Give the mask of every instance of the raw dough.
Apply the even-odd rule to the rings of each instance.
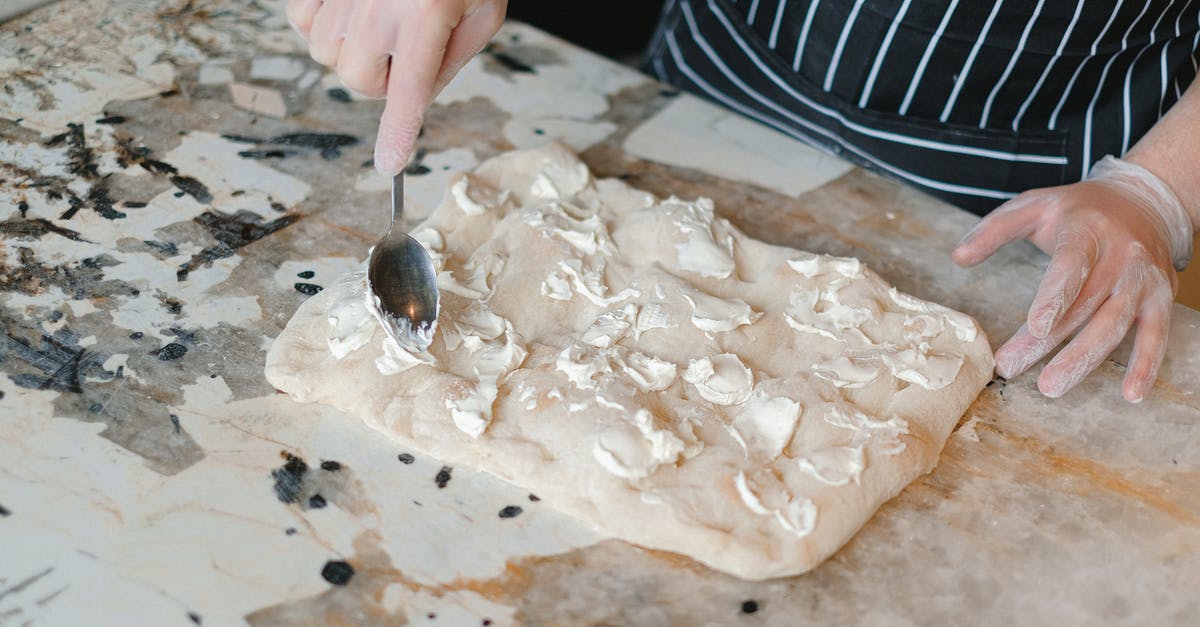
[[[991,376],[993,364],[987,340],[970,317],[897,292],[853,259],[822,256],[754,241],[714,214],[710,200],[658,199],[616,180],[595,179],[569,149],[555,146],[504,154],[455,179],[440,207],[413,233],[433,252],[443,298],[438,334],[428,352],[414,355],[394,347],[368,312],[362,272],[351,274],[302,305],[268,354],[267,379],[297,400],[335,405],[408,446],[450,463],[481,468],[538,494],[545,502],[632,543],[686,554],[717,569],[751,580],[790,575],[811,569],[842,546],[886,500],[933,466],[955,422]]]

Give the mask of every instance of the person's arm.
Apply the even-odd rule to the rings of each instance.
[[[425,112],[438,93],[469,60],[482,49],[503,23],[508,0],[288,0],[287,18],[308,43],[311,56],[320,63],[335,69],[347,88],[370,98],[386,98],[375,147],[375,166],[382,174],[395,175],[404,168],[412,154]]]
[[[967,235],[954,251],[953,260],[963,266],[978,264],[1008,242],[1027,238],[1052,257],[1024,324],[996,353],[997,372],[1006,378],[1019,375],[1074,334],[1075,338],[1050,361],[1038,378],[1039,389],[1048,396],[1060,397],[1100,364],[1135,325],[1137,334],[1122,389],[1125,399],[1139,403],[1152,386],[1164,356],[1171,309],[1178,282],[1175,267],[1188,262],[1193,234],[1200,225],[1200,85],[1193,84],[1171,110],[1130,151],[1123,161],[1101,162],[1084,182],[1026,192],[996,210]]]

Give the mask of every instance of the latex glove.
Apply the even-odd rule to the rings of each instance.
[[[1109,156],[1097,164],[1084,182],[1026,192],[998,208],[963,238],[952,255],[956,263],[966,266],[978,264],[1008,243],[1025,237],[1052,257],[1028,314],[1027,321],[996,353],[997,372],[1008,379],[1022,373],[1074,333],[1076,337],[1051,360],[1038,377],[1038,390],[1050,397],[1060,397],[1093,370],[1115,349],[1133,325],[1138,329],[1122,389],[1125,399],[1139,403],[1151,388],[1164,355],[1171,308],[1178,285],[1176,268],[1182,269],[1190,259],[1193,224],[1172,190],[1147,169]]]
[[[375,166],[382,174],[393,175],[403,169],[413,151],[425,112],[435,97],[468,60],[480,51],[502,25],[507,5],[507,0],[288,0],[287,15],[293,26],[307,40],[311,56],[321,64],[334,68],[346,87],[367,97],[387,99],[380,123],[375,150]]]

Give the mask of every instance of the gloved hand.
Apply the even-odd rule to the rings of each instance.
[[[1050,361],[1037,379],[1040,392],[1057,398],[1073,387],[1105,359],[1135,324],[1137,334],[1121,392],[1128,401],[1141,402],[1153,384],[1164,355],[1172,303],[1178,287],[1176,269],[1182,270],[1190,260],[1194,225],[1171,188],[1143,167],[1109,156],[1095,165],[1086,180],[1074,184],[1025,192],[998,208],[963,238],[952,255],[956,263],[965,266],[977,265],[1007,243],[1026,237],[1052,258],[1030,308],[1026,323],[996,352],[997,373],[1007,378],[1018,376],[1078,330],[1073,340]]]
[[[404,168],[413,150],[425,112],[432,100],[469,59],[481,50],[502,24],[508,0],[288,0],[287,15],[293,26],[307,40],[311,56],[320,63],[335,69],[346,87],[367,97],[388,99],[381,118],[375,151],[375,166],[383,174],[394,175]]]

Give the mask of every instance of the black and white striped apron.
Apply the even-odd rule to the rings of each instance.
[[[1107,154],[1123,155],[1176,100],[1198,72],[1196,54],[1200,36],[1200,1],[1167,0],[669,0],[646,56],[647,67],[664,81],[692,91],[754,119],[876,171],[891,175],[969,210],[982,214],[1023,190],[1078,181],[1089,166]]]

